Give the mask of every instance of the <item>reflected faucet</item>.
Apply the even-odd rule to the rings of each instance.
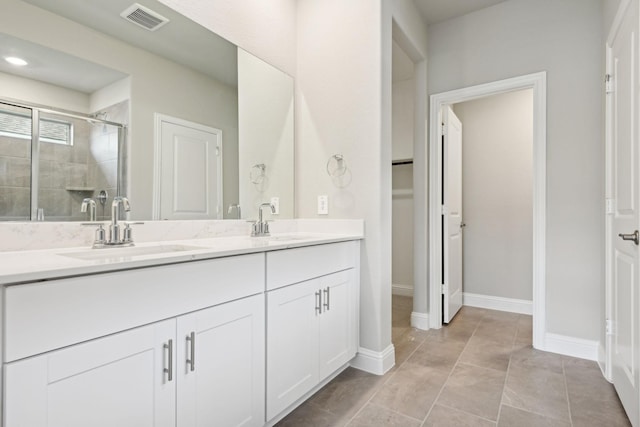
[[[236,208],[237,215],[237,219],[241,219],[241,208],[239,204],[230,204],[228,208],[228,214],[231,214],[233,208]]]
[[[275,207],[270,203],[263,203],[259,206],[258,211],[259,217],[257,221],[253,225],[251,237],[269,236],[270,234],[267,220],[263,221],[263,216],[262,207],[270,207],[272,215],[275,213]]]
[[[93,199],[89,198],[84,198],[82,202],[81,209],[81,213],[86,213],[87,212],[87,208],[89,208],[89,221],[93,222],[96,221],[96,203]]]

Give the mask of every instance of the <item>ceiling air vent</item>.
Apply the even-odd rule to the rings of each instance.
[[[120,16],[133,23],[150,31],[154,31],[170,21],[161,15],[139,4],[135,3],[120,14]]]

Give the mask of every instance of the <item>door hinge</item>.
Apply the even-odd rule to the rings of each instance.
[[[443,284],[441,286],[441,294],[444,294],[442,295],[446,294],[446,286],[447,285]]]
[[[615,212],[615,199],[609,198],[607,198],[606,201],[606,214],[614,214]]]
[[[443,136],[446,135],[446,130],[445,125],[443,122],[441,125],[441,133]]]
[[[613,77],[611,74],[606,74],[605,77],[605,91],[607,94],[612,93],[614,92]]]
[[[220,147],[218,146],[216,146],[216,156],[220,156]]]
[[[614,324],[612,320],[610,319],[606,319],[606,329],[605,331],[606,335],[614,335]]]
[[[447,213],[447,209],[445,205],[441,205],[441,215],[446,215]]]

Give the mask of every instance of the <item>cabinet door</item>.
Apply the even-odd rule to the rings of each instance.
[[[318,381],[318,299],[316,294],[319,290],[318,279],[305,282],[278,289],[267,293],[267,419],[271,419],[314,387]]]
[[[175,426],[175,386],[164,371],[170,359],[168,351],[164,346],[175,336],[175,320],[168,320],[73,346],[34,357],[7,364],[5,368],[5,398],[4,425],[15,427],[164,427]]]
[[[265,421],[264,407],[265,385],[265,350],[264,295],[261,294],[192,313],[178,318],[177,338],[178,382],[178,427],[240,426],[262,426]]]
[[[325,276],[319,279],[322,294],[323,312],[319,319],[319,374],[321,380],[334,372],[356,355],[356,340],[353,335],[357,324],[356,316],[353,277],[352,269]]]

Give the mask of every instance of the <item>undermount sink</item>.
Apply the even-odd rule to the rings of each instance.
[[[89,249],[81,252],[61,253],[61,255],[83,260],[96,260],[114,258],[139,256],[180,252],[205,249],[204,247],[197,246],[174,244],[167,244],[167,245],[132,247],[116,247],[96,249]]]

